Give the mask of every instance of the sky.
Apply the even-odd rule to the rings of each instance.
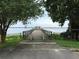
[[[22,24],[22,22],[18,22],[18,23],[11,26],[12,27],[25,27],[23,26],[32,27],[38,26],[43,27],[60,27],[62,26],[59,26],[59,23],[57,22],[53,22],[51,18],[50,16],[49,18],[47,11],[44,11],[44,14],[40,17],[34,20],[35,19],[31,19],[28,21],[29,23],[25,25]],[[67,27],[68,27],[68,23],[70,22],[66,21],[64,22],[66,23],[61,27]]]
[[[56,22],[52,22],[52,20],[50,16],[49,18],[47,11],[44,11],[44,14],[40,17],[34,20],[35,19],[31,19],[28,21],[29,23],[25,25],[22,24],[22,22],[16,22],[18,23],[11,26],[9,27],[33,27],[37,26],[44,27],[60,27],[59,31],[58,29],[45,29],[47,30],[55,32],[63,32],[67,30],[68,25],[69,21],[65,21],[64,25],[62,27],[58,25],[60,24]],[[20,28],[9,28],[7,33],[19,33],[25,31],[27,29],[23,28],[19,29]]]

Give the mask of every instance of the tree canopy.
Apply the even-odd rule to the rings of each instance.
[[[53,21],[54,22],[59,22],[61,26],[63,25],[66,20],[69,20],[69,27],[67,31],[67,34],[69,32],[71,37],[78,40],[79,39],[78,35],[79,37],[79,0],[44,0],[46,9],[47,10],[49,15]]]
[[[50,17],[51,16],[52,19],[54,22],[58,22],[61,23],[62,26],[64,24],[65,20],[69,20],[69,21],[72,20],[73,21],[73,19],[74,19],[75,22],[76,22],[77,25],[79,22],[78,20],[79,18],[77,16],[79,16],[79,0],[47,0],[47,1],[45,1],[45,7],[46,7],[46,9],[48,12]],[[77,21],[75,21],[76,19]],[[72,19],[73,18],[73,19]],[[75,19],[74,18],[75,18]]]
[[[39,16],[40,15],[43,13],[41,8],[41,4],[40,1],[32,0],[0,0],[0,30],[1,40],[4,41],[7,30],[9,27],[11,25],[15,23],[19,20],[22,21],[26,21],[27,23],[27,19],[28,19]]]

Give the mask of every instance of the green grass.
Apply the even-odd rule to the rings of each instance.
[[[14,35],[12,36],[7,36],[5,43],[1,44],[0,43],[0,48],[5,48],[10,47],[14,47],[22,40],[19,35]]]
[[[54,39],[57,43],[58,44],[63,47],[74,48],[79,48],[79,41],[78,41],[67,39],[64,38],[59,35],[55,34],[52,35],[53,41]],[[21,40],[22,40],[20,36],[18,35],[15,35],[11,36],[7,36],[6,40],[4,44],[0,44],[0,48],[15,47]]]
[[[79,48],[79,41],[72,40],[70,39],[66,39],[62,37],[59,35],[54,34],[53,37],[54,39],[57,43],[58,44],[63,47],[74,48]]]

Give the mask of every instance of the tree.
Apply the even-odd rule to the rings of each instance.
[[[2,43],[6,42],[5,41],[6,35],[7,29],[8,31],[9,26],[15,23],[19,20],[20,21],[26,21],[27,23],[27,19],[33,18],[38,16],[42,14],[43,12],[42,11],[40,2],[39,2],[35,0],[0,0],[0,34],[1,38],[0,38]]]
[[[69,27],[67,31],[70,31],[71,32],[71,36],[73,39],[74,35],[74,33],[76,37],[75,37],[78,41],[78,38],[79,34],[78,36],[79,30],[79,0],[48,0],[44,1],[45,3],[46,10],[47,10],[49,15],[53,21],[54,22],[59,22],[61,25],[62,26],[66,20],[69,20]]]

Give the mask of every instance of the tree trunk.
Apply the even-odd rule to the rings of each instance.
[[[79,41],[78,34],[79,36],[79,25],[77,25],[73,23],[71,26],[72,31],[71,29],[72,40],[73,39],[77,39],[75,40]]]
[[[2,31],[1,36],[1,43],[5,43],[6,36],[6,32],[4,31]]]
[[[75,23],[72,21],[70,21],[69,26],[67,32],[70,33],[69,35],[71,39],[75,39],[75,40],[79,41],[79,25]]]

